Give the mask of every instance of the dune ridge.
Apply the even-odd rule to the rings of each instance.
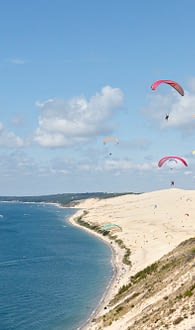
[[[111,244],[113,251],[113,261],[116,268],[115,275],[109,289],[106,293],[92,318],[83,329],[93,330],[106,329],[118,330],[121,329],[127,330],[134,329],[173,329],[188,330],[195,329],[195,307],[192,301],[195,299],[193,283],[195,283],[195,247],[191,246],[192,254],[189,264],[186,263],[184,271],[174,268],[174,272],[179,273],[178,277],[161,277],[154,272],[153,283],[156,275],[163,284],[167,281],[166,285],[160,287],[154,293],[151,284],[150,285],[150,292],[152,289],[153,294],[149,298],[139,294],[136,298],[136,302],[132,302],[132,308],[128,309],[124,312],[127,305],[126,299],[132,299],[133,292],[126,291],[127,296],[115,301],[117,295],[123,288],[127,289],[131,281],[137,273],[141,272],[145,269],[151,271],[150,266],[156,264],[160,259],[167,258],[169,253],[173,253],[174,249],[183,242],[192,238],[192,245],[195,244],[192,237],[195,237],[195,191],[172,188],[170,189],[162,190],[139,194],[131,194],[105,199],[88,199],[80,202],[78,212],[69,220],[74,224],[79,225],[77,220],[81,219],[88,224],[93,227],[94,225],[98,228],[107,223],[112,223],[121,227],[122,231],[114,231],[105,236],[96,231],[92,232]],[[167,316],[165,313],[158,317],[157,316],[160,312],[157,307],[158,303],[162,310],[166,310],[170,302],[170,298],[184,283],[192,289],[189,298],[190,303],[189,308],[184,317],[181,311],[178,316],[178,311],[182,309],[186,303],[186,299],[180,299],[177,303],[177,309]],[[130,249],[129,264],[124,262],[124,253]],[[145,293],[144,285],[148,280],[144,279],[144,282],[140,284],[142,288],[142,293]],[[144,309],[145,313],[145,320],[148,319],[145,325],[142,319]],[[92,233],[91,228],[84,228]],[[123,243],[123,249],[118,242]],[[151,272],[147,276],[151,277]],[[155,313],[156,318],[152,317]],[[165,299],[162,297],[169,297]]]

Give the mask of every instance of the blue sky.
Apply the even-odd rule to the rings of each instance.
[[[171,180],[175,180],[175,186],[186,189],[195,189],[195,156],[191,154],[195,147],[195,43],[194,39],[195,23],[194,19],[195,5],[194,0],[179,1],[173,0],[156,1],[102,0],[35,0],[30,2],[23,0],[9,0],[0,2],[0,74],[1,78],[0,101],[0,195],[35,195],[70,192],[111,191],[119,192],[126,191],[140,192],[168,188]],[[159,159],[167,155],[175,155],[183,157],[188,161],[188,167],[181,166],[179,161],[172,170],[167,162],[161,169],[157,166]],[[178,82],[184,88],[185,96],[180,96],[172,87],[162,84],[153,92],[150,87],[153,82],[160,79],[170,79]],[[116,137],[120,143],[112,141],[106,144],[102,143],[106,136]],[[164,118],[167,112],[170,116],[168,123]]]

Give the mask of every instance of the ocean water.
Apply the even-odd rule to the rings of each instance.
[[[111,251],[110,247],[94,237],[68,223],[67,219],[76,210],[61,208],[51,204],[0,202],[0,330],[75,330],[87,320],[99,302],[113,274],[113,269],[111,263]]]

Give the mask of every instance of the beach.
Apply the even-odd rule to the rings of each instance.
[[[83,200],[77,205],[78,211],[69,220],[75,225],[79,224],[75,221],[81,216],[87,223],[100,225],[113,224],[118,226],[123,229],[114,233],[118,237],[131,252],[130,257],[131,266],[127,265],[122,262],[125,250],[123,250],[113,239],[112,242],[108,236],[104,236],[87,228],[83,228],[105,240],[112,247],[113,253],[113,261],[115,268],[115,275],[111,282],[109,289],[105,294],[96,311],[95,315],[96,319],[100,316],[108,312],[110,300],[114,297],[122,286],[128,284],[130,277],[155,262],[178,246],[182,242],[192,237],[195,237],[195,190],[187,190],[172,188],[170,189],[162,190],[138,194],[127,194],[112,198]],[[139,310],[128,313],[117,321],[106,327],[106,329],[118,330],[121,329],[128,329]],[[195,315],[191,315],[178,324],[169,329],[191,330],[194,325],[195,328]],[[84,329],[92,330],[103,329],[100,323],[90,320]],[[150,301],[151,306],[154,302]],[[139,307],[144,309],[144,306]]]

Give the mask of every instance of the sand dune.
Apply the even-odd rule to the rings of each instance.
[[[98,224],[113,223],[122,227],[122,231],[117,232],[117,237],[123,241],[126,247],[130,248],[131,252],[130,258],[132,265],[130,269],[122,263],[123,251],[113,241],[112,245],[114,252],[114,261],[117,271],[115,278],[110,288],[98,309],[97,314],[101,315],[105,312],[104,308],[112,297],[116,294],[122,285],[128,283],[130,276],[136,273],[157,260],[177,246],[178,244],[187,239],[195,236],[195,190],[184,190],[172,188],[173,189],[162,190],[135,195],[131,194],[107,199],[90,199],[83,201],[79,204],[79,211],[70,220],[75,223],[74,219],[85,211],[87,211],[84,217],[85,221]],[[114,323],[105,329],[127,329],[128,322],[134,315],[128,314],[127,316],[118,321],[116,325]],[[195,316],[185,321],[186,325],[183,329],[180,324],[173,329],[182,329],[190,330],[195,323]],[[96,324],[88,324],[85,329],[99,329]],[[109,241],[107,237],[103,238]]]

